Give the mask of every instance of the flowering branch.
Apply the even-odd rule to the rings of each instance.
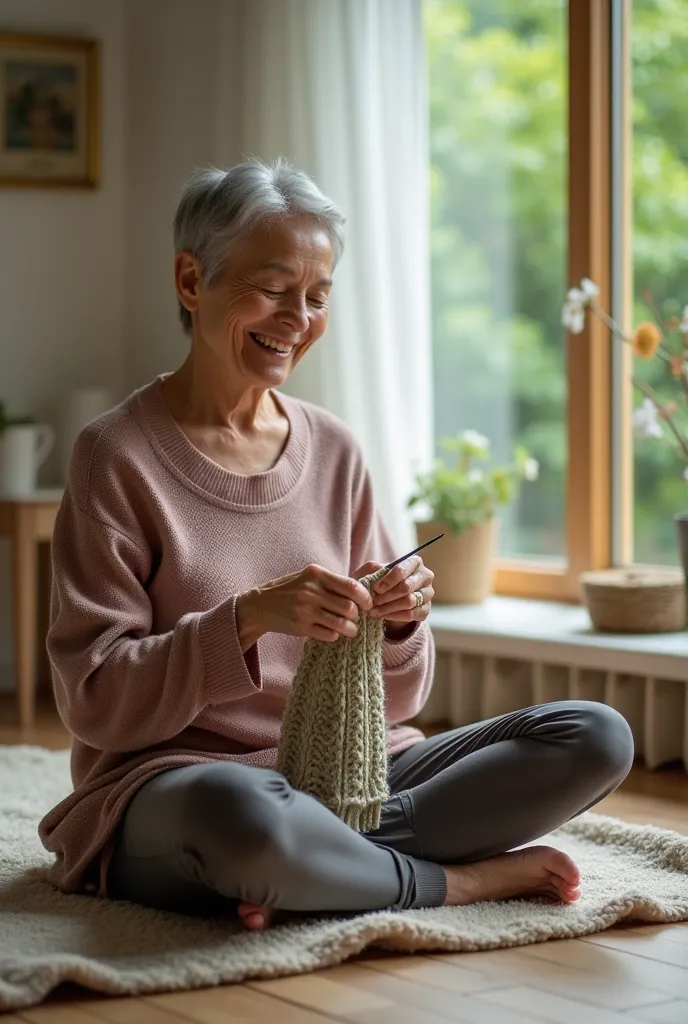
[[[637,357],[649,359],[656,355],[668,365],[673,376],[679,380],[683,393],[688,398],[688,305],[684,308],[682,321],[676,318],[670,329],[680,331],[684,336],[683,352],[678,356],[665,346],[667,337],[659,324],[648,322],[639,324],[632,335],[628,335],[613,318],[594,302],[599,293],[598,287],[588,278],[583,278],[579,286],[568,291],[562,314],[562,324],[573,334],[581,334],[584,328],[586,309],[590,309],[607,326],[614,336],[631,346]],[[651,386],[635,377],[631,377],[632,383],[645,397],[645,401],[633,412],[633,426],[638,436],[664,438],[659,419],[664,420],[676,440],[681,457],[688,463],[688,441],[675,421],[676,403],[663,403]],[[688,480],[688,468],[683,475]]]
[[[650,386],[644,382],[632,376],[631,380],[633,385],[649,399],[654,408],[658,410],[677,440],[683,456],[688,462],[688,442],[680,432],[666,406],[662,406],[661,401]],[[659,437],[662,436],[660,427]]]

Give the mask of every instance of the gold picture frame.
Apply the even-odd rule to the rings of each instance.
[[[0,187],[97,187],[99,179],[99,50],[97,41],[90,39],[0,33]]]

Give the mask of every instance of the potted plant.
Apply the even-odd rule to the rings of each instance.
[[[516,497],[521,481],[538,479],[538,463],[521,447],[516,447],[510,464],[502,466],[487,466],[491,457],[491,447],[488,439],[474,430],[466,430],[454,437],[440,440],[443,450],[456,456],[454,465],[438,458],[429,472],[416,475],[416,487],[408,502],[408,508],[423,509],[424,518],[416,523],[419,544],[440,532],[446,533],[441,545],[427,560],[434,573],[435,602],[471,604],[483,602],[491,590],[493,562],[498,532],[497,508],[508,504]]]
[[[688,482],[688,427],[686,416],[688,405],[688,306],[684,307],[682,317],[674,316],[663,321],[638,323],[632,333],[627,332],[597,304],[599,289],[590,278],[583,278],[579,287],[568,290],[562,313],[562,323],[573,335],[582,333],[588,311],[599,317],[615,337],[631,347],[636,357],[645,360],[656,358],[661,360],[677,388],[677,401],[664,401],[648,383],[633,375],[631,381],[634,387],[642,396],[642,401],[631,414],[634,434],[638,439],[653,438],[672,444],[678,457],[684,464],[683,477]],[[688,580],[688,513],[677,513],[675,519],[679,551],[685,574]],[[651,295],[648,301],[652,307]]]

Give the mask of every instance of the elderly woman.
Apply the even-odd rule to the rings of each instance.
[[[579,895],[579,871],[567,855],[543,845],[514,852],[594,804],[617,787],[632,765],[632,739],[625,720],[605,705],[571,701],[525,709],[428,738],[405,723],[421,710],[433,680],[433,645],[427,622],[434,577],[417,554],[398,565],[368,593],[358,579],[396,556],[374,503],[370,479],[352,433],[330,413],[277,390],[326,329],[333,272],[342,250],[343,216],[310,179],[281,160],[270,166],[254,160],[228,170],[197,173],[182,194],[175,221],[175,285],[190,352],[180,368],[153,381],[86,428],[76,443],[54,537],[54,589],[48,645],[58,709],[72,736],[73,792],[40,822],[40,839],[57,857],[51,877],[65,892],[91,892],[185,913],[238,913],[248,928],[266,927],[273,911],[340,912],[453,905],[533,893],[572,903]],[[390,796],[377,831],[359,835],[311,796],[294,790],[274,768],[284,709],[306,636],[329,642],[355,635],[362,615],[383,618]]]

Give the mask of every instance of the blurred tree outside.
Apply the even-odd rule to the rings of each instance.
[[[566,281],[567,161],[567,6],[564,0],[423,0],[429,73],[432,297],[436,436],[441,437],[469,426],[489,435],[497,461],[507,458],[514,443],[524,444],[541,465],[540,480],[524,487],[521,498],[505,516],[502,553],[552,558],[565,555],[564,513],[567,452],[565,338],[560,319]],[[688,143],[683,108],[688,89],[688,19],[684,0],[634,0],[632,34],[633,100],[633,247],[635,320],[652,318],[649,296],[662,318],[677,313],[688,300]],[[672,516],[688,506],[682,465],[670,446],[652,440],[635,442],[635,549],[637,562],[676,562]],[[659,362],[636,363],[636,372],[652,382],[663,397],[677,398],[678,389]]]

